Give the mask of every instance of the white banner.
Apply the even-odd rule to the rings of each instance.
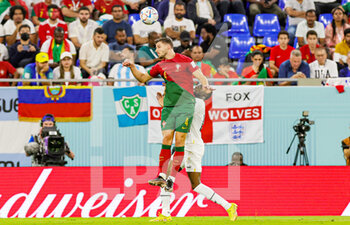
[[[329,78],[328,80],[327,78],[326,85],[327,86],[332,86],[343,85],[347,87],[350,86],[350,78]]]
[[[202,131],[202,137],[205,143],[220,144],[256,143],[263,143],[263,113],[264,91],[264,87],[259,85],[257,86],[246,86],[215,86],[212,98],[206,101],[206,116]],[[148,139],[149,143],[161,143],[162,139],[161,130],[160,128],[161,108],[157,101],[156,96],[156,92],[162,92],[163,87],[151,87],[147,87],[147,92],[149,111],[149,132]]]

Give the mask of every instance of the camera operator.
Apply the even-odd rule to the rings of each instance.
[[[41,128],[37,135],[32,135],[28,143],[23,147],[27,156],[32,156],[32,166],[63,166],[67,163],[64,159],[66,154],[72,161],[76,155],[72,152],[69,148],[63,137],[60,133],[56,126],[56,122],[54,116],[51,114],[46,114],[42,119],[40,123]]]
[[[348,137],[343,140],[342,141],[342,147],[344,155],[344,159],[346,160],[346,165],[349,166],[350,166],[350,137]]]

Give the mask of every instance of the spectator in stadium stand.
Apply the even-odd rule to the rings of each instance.
[[[291,52],[290,59],[282,63],[280,67],[278,78],[290,78],[295,79],[310,78],[310,70],[309,66],[306,62],[302,60],[302,56],[300,51],[295,49]],[[298,84],[296,82],[284,81],[279,83],[280,86],[285,86],[294,85]]]
[[[21,72],[23,70],[19,68],[24,68],[27,64],[35,62],[35,57],[39,51],[38,47],[29,40],[30,27],[25,24],[20,26],[19,30],[20,40],[14,44],[9,48],[10,59],[10,63]]]
[[[185,55],[189,57],[191,57],[191,50],[190,52],[191,44],[191,37],[189,32],[185,30],[181,32],[180,37],[180,46],[174,48],[174,51],[177,53]]]
[[[48,53],[49,57],[49,61],[50,67],[54,68],[58,66],[59,66],[60,58],[61,54],[67,51],[72,53],[74,62],[75,62],[76,50],[74,45],[72,42],[65,38],[65,30],[61,27],[56,27],[54,31],[54,38],[46,40],[42,45],[42,46],[40,51],[43,52]]]
[[[146,0],[125,0],[124,2],[130,14],[131,13],[139,13],[142,8],[147,5],[147,4]]]
[[[33,8],[31,16],[33,24],[36,26],[37,26],[42,22],[43,22],[49,18],[48,11],[48,6],[52,4],[52,0],[45,0],[42,2],[36,3]],[[61,12],[60,12],[59,17],[59,19],[63,19],[61,17]],[[59,10],[60,11],[60,8]]]
[[[110,86],[121,87],[128,87],[132,86],[143,85],[144,84],[140,84],[132,74],[131,69],[128,67],[123,66],[122,63],[119,63],[114,65],[110,71],[108,78],[119,79],[132,79],[135,81],[133,82],[129,82],[131,81],[125,82],[116,82],[118,81],[108,82],[109,87]],[[122,50],[122,56],[123,60],[128,60],[134,63],[136,54],[134,49],[130,47],[127,47]],[[136,68],[142,73],[146,73],[146,71],[144,67],[140,65],[136,64],[135,63]]]
[[[307,44],[303,46],[299,49],[302,54],[302,59],[308,63],[309,64],[316,60],[315,55],[316,48],[320,47],[321,46],[317,44],[318,40],[317,37],[317,33],[313,30],[311,30],[307,32],[306,36]]]
[[[311,9],[315,9],[315,6],[313,1],[307,0],[287,0],[289,1],[285,1],[285,12],[287,13],[288,17],[289,26],[288,27],[289,39],[290,37],[289,45],[293,46],[294,44],[295,35],[297,27],[297,25],[301,22],[305,20],[305,15],[306,11]]]
[[[156,52],[155,41],[156,40],[162,36],[157,33],[158,32],[150,32],[148,36],[149,41],[148,45],[143,46],[139,49],[138,54],[138,63],[140,64],[148,70],[152,68],[155,64],[161,60]]]
[[[243,69],[242,73],[242,77],[249,79],[256,79],[260,78],[264,79],[269,78],[273,78],[270,68],[266,67],[264,64],[264,56],[263,54],[260,50],[256,50],[251,53],[251,59],[253,63],[252,65],[247,67]],[[245,82],[241,83],[245,85],[250,85],[265,84],[269,86],[273,86],[271,82],[254,82],[249,81]]]
[[[98,20],[99,16],[106,14],[112,14],[112,7],[115,5],[121,5],[123,9],[124,15],[128,15],[129,13],[126,6],[122,0],[97,0],[96,2],[95,0],[94,6],[96,10],[94,12],[94,19],[97,20]]]
[[[107,64],[109,60],[109,50],[108,45],[104,43],[104,38],[105,38],[103,29],[99,27],[95,29],[93,37],[91,41],[84,43],[81,47],[79,55],[80,62],[83,78],[88,78],[89,76],[98,75],[98,71],[103,71]]]
[[[129,47],[135,48],[134,46],[129,44],[126,42],[127,38],[125,30],[121,28],[118,28],[116,31],[115,37],[116,41],[109,44],[108,43],[110,58],[110,63],[121,63],[122,61],[122,57],[121,52],[124,48]],[[114,65],[110,65],[111,68]]]
[[[196,45],[192,47],[191,52],[191,57],[192,59],[201,70],[204,75],[208,78],[212,78],[217,72],[215,68],[211,64],[211,63],[207,61],[203,61],[204,55],[204,54],[203,50],[201,46]]]
[[[222,18],[220,19],[223,20],[224,15],[230,13],[238,14],[242,14],[245,15],[246,13],[243,1],[241,0],[213,0]]]
[[[2,24],[0,24],[0,43],[4,43],[5,33],[4,34],[4,29]]]
[[[9,59],[9,55],[8,50],[6,46],[4,44],[0,43],[0,61],[5,61]]]
[[[71,41],[72,41],[78,52],[81,47],[81,45],[93,39],[93,33],[96,28],[99,27],[97,23],[93,20],[89,19],[90,17],[90,9],[84,6],[78,10],[78,19],[68,25],[68,30],[69,37]]]
[[[26,2],[22,0],[8,0],[8,2],[12,5],[10,6],[14,6],[16,5],[21,6],[25,9],[26,13],[25,18],[28,19],[29,19],[29,15],[28,12],[29,12]]]
[[[206,24],[201,28],[201,32],[200,34],[203,40],[203,41],[200,46],[201,46],[205,55],[204,59],[207,60],[211,61],[212,64],[217,68],[220,64],[228,62],[228,48],[224,38],[216,35],[216,30],[214,26],[210,24]]]
[[[40,23],[38,31],[38,34],[41,45],[48,39],[52,39],[54,35],[54,31],[56,27],[62,27],[64,31],[64,39],[68,38],[68,28],[67,24],[63,21],[59,19],[60,11],[59,7],[56,5],[51,4],[47,7],[49,18],[43,22]]]
[[[198,34],[201,32],[202,26],[203,26],[208,23],[214,26],[218,30],[220,29],[222,25],[221,20],[221,16],[213,1],[211,0],[191,0],[187,5],[187,13],[188,17],[192,20],[197,27],[196,33]]]
[[[46,53],[41,52],[36,55],[35,59],[35,63],[28,64],[24,69],[24,72],[22,76],[22,79],[38,79],[36,80],[45,79],[52,79],[53,77],[52,69],[49,66],[49,57],[47,53]],[[23,82],[23,86],[35,86],[50,85],[50,83],[48,82]]]
[[[346,160],[346,166],[350,166],[350,137],[348,137],[344,139],[343,138],[342,142],[341,142],[344,155],[344,159]]]
[[[133,34],[134,42],[135,45],[147,45],[148,43],[148,37],[149,33],[154,32],[152,31],[156,32],[161,35],[162,33],[162,29],[161,25],[159,21],[157,21],[153,24],[152,25],[148,25],[144,24],[141,20],[137,20],[139,21],[134,22],[132,26],[132,30]]]
[[[251,3],[250,4],[249,9],[250,21],[254,21],[257,14],[267,13],[268,14],[276,14],[278,17],[280,24],[284,25],[285,23],[285,15],[281,8],[277,5],[277,0],[246,0]]]
[[[82,79],[82,76],[81,71],[79,67],[74,66],[73,57],[71,53],[69,52],[64,52],[61,54],[60,61],[60,65],[53,70],[53,78],[56,79]],[[65,86],[72,85],[81,86],[81,83],[73,82],[65,82]],[[63,85],[63,83],[56,83],[59,85]]]
[[[334,61],[343,65],[346,63],[348,53],[350,52],[350,28],[348,28],[344,30],[344,38],[341,42],[336,45],[335,51],[333,55],[333,59]]]
[[[175,18],[174,11],[174,7],[176,2],[181,1],[179,0],[162,0],[159,4],[157,9],[159,14],[159,18],[158,21],[163,25],[165,20],[169,18]]]
[[[326,26],[325,31],[325,42],[331,53],[332,54],[334,53],[335,47],[335,46],[343,40],[344,36],[344,30],[348,28],[350,28],[350,26],[346,21],[344,17],[346,15],[345,10],[341,7],[337,7],[332,10],[333,19],[331,23]]]
[[[123,20],[124,17],[123,8],[121,5],[115,5],[112,7],[112,11],[113,19],[112,19],[108,21],[103,24],[103,29],[105,32],[107,36],[107,42],[110,43],[114,42],[117,40],[115,38],[116,30],[120,28],[124,29],[126,31],[127,39],[128,44],[132,45],[133,43],[133,35],[131,27],[129,23]]]
[[[343,68],[339,71],[339,77],[350,77],[350,68],[349,70],[350,64],[350,51],[347,55],[347,59],[346,60],[347,66]]]
[[[193,21],[184,17],[186,13],[185,3],[181,2],[176,2],[174,8],[174,14],[175,16],[171,18],[167,18],[164,23],[164,29],[167,36],[173,40],[173,44],[175,48],[179,46],[180,46],[180,35],[182,31],[188,31],[192,42],[195,38],[195,27]]]
[[[20,76],[20,75],[16,70],[9,62],[0,60],[0,79],[7,79],[13,77],[14,79],[18,79]],[[8,82],[0,82],[0,87],[3,86],[10,86],[10,83]],[[16,86],[17,82],[12,82],[11,86]]]
[[[327,52],[325,48],[317,48],[315,52],[316,60],[309,65],[310,67],[310,78],[337,78],[338,76],[338,70],[336,62],[333,61],[329,59],[327,59]]]
[[[316,16],[316,11],[312,9],[306,12],[306,20],[303,21],[298,24],[297,27],[295,36],[297,36],[299,48],[308,43],[306,42],[307,36],[308,31],[313,30],[317,33],[319,40],[318,40],[321,46],[324,46],[325,42],[325,32],[324,25],[320,22],[316,21],[317,17]]]
[[[243,162],[243,154],[239,152],[234,152],[232,155],[231,162],[227,165],[230,166],[249,166]]]
[[[21,6],[17,5],[10,7],[10,18],[4,25],[4,29],[6,38],[6,42],[8,46],[9,46],[13,45],[16,41],[20,39],[19,32],[19,27],[24,24],[27,24],[30,28],[30,40],[32,43],[36,43],[36,34],[35,29],[33,24],[30,20],[26,19],[25,18],[26,13],[25,9]]]
[[[317,14],[318,17],[321,14],[327,13],[331,13],[332,9],[333,9],[341,5],[337,0],[313,0],[314,2]]]
[[[225,79],[229,79],[240,78],[236,72],[235,71],[233,67],[228,63],[222,63],[224,64],[220,64],[218,68],[218,72],[213,75],[213,78]],[[229,85],[233,83],[232,81],[225,82],[219,81],[215,82],[214,81],[214,85]]]
[[[92,12],[93,8],[93,6],[90,0],[63,0],[61,4],[62,13],[64,17],[64,21],[68,23],[75,21],[78,16],[78,12],[79,8],[85,6],[89,8],[90,12]]]
[[[289,38],[289,33],[286,31],[280,31],[278,35],[278,39],[279,45],[272,47],[270,53],[269,64],[272,74],[276,77],[278,76],[279,68],[281,64],[285,61],[289,59],[291,51],[295,49],[289,45],[288,46]]]

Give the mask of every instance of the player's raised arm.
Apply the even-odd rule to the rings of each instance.
[[[205,87],[209,87],[209,83],[207,79],[203,73],[202,73],[201,69],[198,69],[194,71],[193,74],[194,77],[197,78],[204,88]]]
[[[123,62],[123,66],[129,67],[130,68],[133,75],[139,82],[144,83],[153,78],[153,77],[146,73],[143,73],[136,68],[135,64],[129,61],[130,60],[126,60]]]

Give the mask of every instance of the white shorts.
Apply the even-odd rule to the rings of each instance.
[[[202,158],[204,154],[204,144],[185,144],[185,149],[183,163],[184,168],[186,168],[186,172],[202,172]]]

